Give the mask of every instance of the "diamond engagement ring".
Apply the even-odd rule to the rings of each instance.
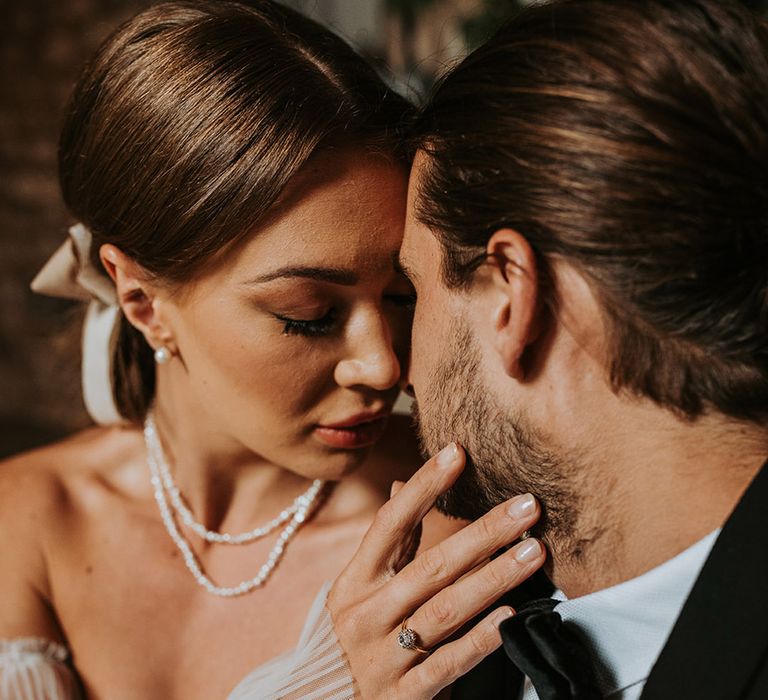
[[[411,650],[423,654],[430,654],[429,650],[423,648],[418,645],[418,638],[416,632],[408,627],[407,626],[407,617],[403,621],[401,628],[397,636],[397,641],[400,647],[407,650]]]

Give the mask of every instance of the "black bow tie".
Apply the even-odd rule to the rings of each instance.
[[[595,676],[591,656],[578,630],[564,623],[561,617],[554,609],[559,601],[551,599],[542,599],[531,602],[519,609],[515,615],[502,623],[500,631],[506,654],[512,661],[531,681],[538,694],[540,700],[597,700],[601,697]]]

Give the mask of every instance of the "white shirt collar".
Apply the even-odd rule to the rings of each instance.
[[[719,528],[672,559],[638,577],[608,588],[575,599],[567,599],[561,591],[556,591],[553,597],[563,601],[555,608],[564,621],[571,621],[579,627],[591,642],[598,666],[603,697],[608,697],[639,683],[644,683],[662,650],[692,588],[719,534]]]

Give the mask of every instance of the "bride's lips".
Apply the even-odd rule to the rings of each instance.
[[[345,449],[358,449],[372,445],[383,435],[390,411],[373,414],[358,414],[338,423],[318,425],[314,430],[315,437],[330,447]]]

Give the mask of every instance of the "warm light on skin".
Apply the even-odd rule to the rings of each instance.
[[[316,158],[295,181],[267,222],[242,244],[175,295],[159,287],[152,290],[153,333],[171,336],[178,355],[158,372],[158,414],[172,416],[180,438],[201,441],[199,452],[218,452],[218,461],[262,460],[308,478],[338,478],[363,462],[367,449],[334,449],[316,438],[316,426],[338,423],[361,413],[389,411],[399,392],[410,329],[411,286],[394,268],[402,236],[406,179],[403,169],[380,156],[336,152]]]

